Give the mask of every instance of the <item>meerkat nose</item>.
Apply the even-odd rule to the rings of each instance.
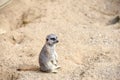
[[[60,41],[57,40],[56,42],[58,43]]]

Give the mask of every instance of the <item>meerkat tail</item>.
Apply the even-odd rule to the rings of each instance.
[[[40,69],[36,68],[18,68],[17,71],[38,71]]]
[[[41,69],[37,66],[24,66],[26,67],[21,67],[16,70],[18,71],[39,71]]]

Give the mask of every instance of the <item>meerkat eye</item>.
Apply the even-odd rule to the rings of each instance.
[[[54,41],[55,40],[57,39],[54,38],[49,38]]]

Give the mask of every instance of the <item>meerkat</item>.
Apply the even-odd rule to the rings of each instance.
[[[55,44],[59,42],[57,36],[55,34],[51,34],[46,37],[46,42],[41,51],[39,56],[39,60],[40,70],[46,72],[55,72],[56,74],[57,70],[55,70],[61,67],[57,65],[58,61],[58,56],[55,50]]]
[[[42,49],[41,50],[40,54],[39,55],[39,64],[40,68],[39,69],[37,65],[36,67],[34,66],[30,67],[32,66],[19,68],[16,70],[21,71],[36,71],[41,70],[42,72],[46,72],[51,73],[49,72],[57,73],[57,69],[61,68],[60,67],[59,65],[58,67],[58,56],[56,52],[55,47],[56,43],[58,43],[59,42],[57,37],[55,34],[51,34],[46,37],[46,41]]]

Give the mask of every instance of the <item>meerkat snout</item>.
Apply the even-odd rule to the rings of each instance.
[[[58,40],[55,42],[58,43],[60,41]]]

